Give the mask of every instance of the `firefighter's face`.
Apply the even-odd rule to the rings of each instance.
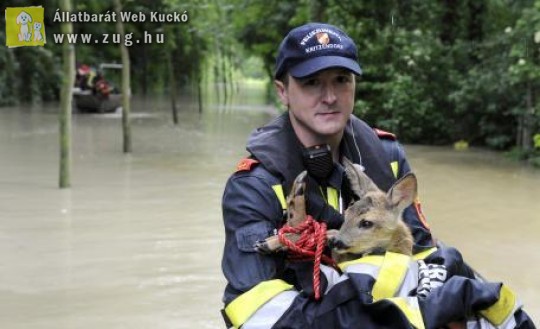
[[[349,117],[353,110],[355,90],[355,76],[349,71],[337,68],[333,68],[318,72],[311,76],[299,79],[289,76],[287,82],[277,81],[275,83],[281,102],[288,107],[292,125],[301,142],[306,146],[328,143],[334,140],[340,140]]]

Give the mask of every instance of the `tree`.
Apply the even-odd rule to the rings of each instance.
[[[132,153],[131,131],[130,116],[130,98],[131,94],[130,85],[130,62],[128,50],[124,42],[120,42],[120,46],[122,62],[122,116],[123,138],[123,153]],[[125,39],[124,27],[122,21],[118,18],[116,25],[116,27],[122,41]],[[117,15],[119,17],[122,10],[121,0],[114,0],[114,4]]]
[[[257,56],[263,59],[264,69],[270,82],[273,81],[273,74],[275,58],[279,44],[287,32],[295,25],[294,19],[299,9],[299,0],[286,2],[276,0],[264,1],[266,2],[252,1],[244,1],[241,5],[245,15],[235,15],[234,20],[235,32],[239,40],[241,40],[248,51]],[[267,99],[271,100],[271,89],[267,89]]]
[[[512,31],[515,42],[512,46],[510,55],[513,61],[509,68],[512,83],[520,87],[521,93],[521,101],[515,111],[518,117],[518,124],[516,141],[518,146],[526,153],[533,151],[533,136],[536,130],[540,130],[540,110],[540,70],[540,0],[536,0],[533,8],[524,8]]]
[[[67,42],[63,42],[63,53],[62,57],[63,63],[63,73],[64,73],[60,98],[60,112],[59,116],[60,142],[60,163],[59,188],[66,188],[71,186],[71,124],[72,102],[72,88],[74,84],[75,72],[75,55],[74,46]],[[64,34],[72,33],[73,30],[71,22],[61,23],[61,29]],[[61,10],[71,12],[71,0],[62,0],[60,4]]]

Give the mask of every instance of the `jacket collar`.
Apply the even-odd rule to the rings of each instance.
[[[297,175],[305,169],[301,155],[303,147],[295,134],[289,118],[289,113],[285,112],[266,125],[254,130],[249,137],[246,149],[272,174],[281,180],[286,193],[287,193]],[[388,190],[394,181],[388,158],[378,137],[366,123],[351,114],[340,147],[341,155],[347,157],[355,163],[359,163],[365,167],[367,175],[383,190]],[[335,165],[334,170],[328,181],[329,185],[337,189],[342,188],[344,168],[340,165]]]

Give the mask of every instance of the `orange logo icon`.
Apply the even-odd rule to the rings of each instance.
[[[323,32],[320,32],[316,34],[317,41],[321,44],[323,45],[327,45],[330,41],[329,35],[327,33]]]

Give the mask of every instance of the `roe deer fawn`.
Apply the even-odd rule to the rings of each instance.
[[[344,216],[344,222],[339,230],[328,231],[329,244],[333,250],[333,257],[338,263],[356,258],[363,254],[367,254],[376,250],[389,251],[408,255],[412,254],[413,239],[410,229],[402,220],[402,215],[405,208],[412,204],[417,195],[417,183],[416,176],[410,172],[393,184],[387,193],[379,189],[375,184],[363,171],[361,166],[354,164],[349,160],[345,158],[344,163],[346,174],[356,199],[346,210]]]
[[[377,250],[391,251],[408,255],[412,254],[413,237],[409,229],[402,219],[403,210],[413,202],[417,194],[417,181],[414,174],[409,173],[396,182],[387,193],[381,191],[363,171],[361,167],[344,158],[345,171],[353,192],[356,198],[345,212],[343,225],[340,230],[328,230],[327,235],[330,246],[333,250],[332,256],[336,262],[346,261]],[[305,194],[307,174],[305,170],[297,176],[287,200],[288,210],[287,224],[293,227],[300,225],[306,217],[306,205]],[[259,252],[268,253],[284,249],[277,236],[272,236],[257,242],[255,247]],[[286,236],[293,242],[298,239],[298,235],[290,233]]]

